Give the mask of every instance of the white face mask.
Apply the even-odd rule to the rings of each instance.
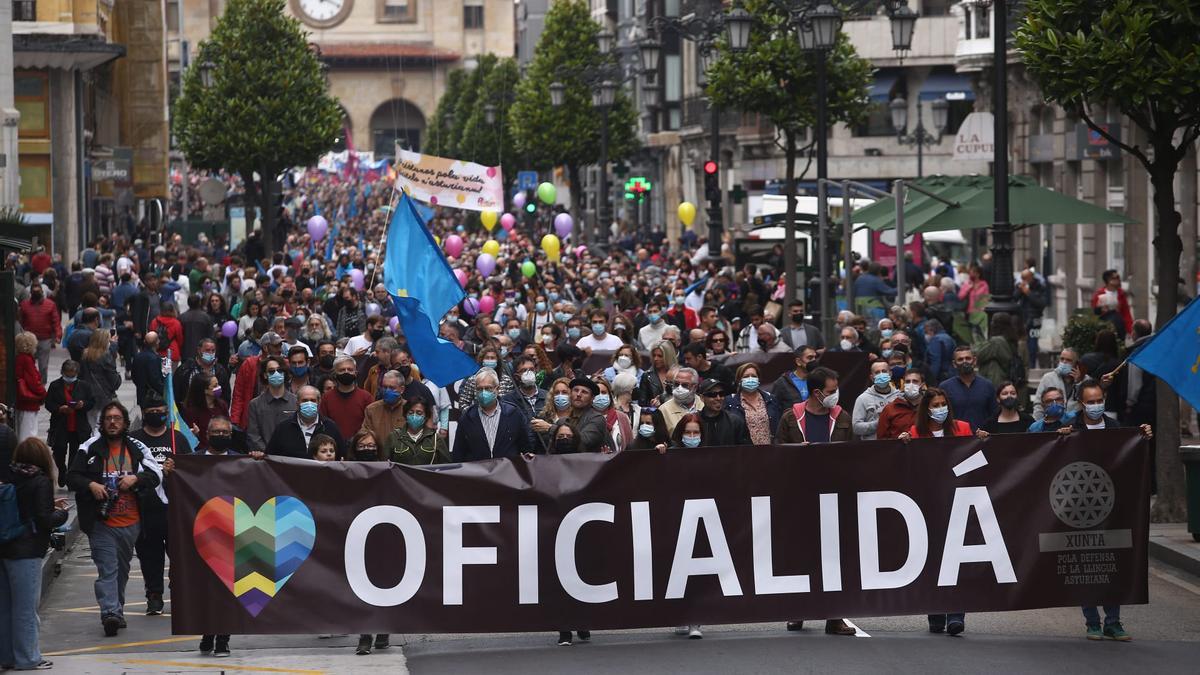
[[[851,341],[846,339],[842,339],[839,344],[842,351],[850,351],[854,346]]]
[[[528,387],[532,387],[536,385],[536,374],[532,371],[526,371],[521,374],[520,379],[522,385]]]
[[[833,392],[825,396],[822,402],[823,407],[828,408],[832,408],[837,405],[839,398],[839,390],[835,389]]]
[[[904,396],[911,401],[919,397],[921,393],[921,385],[914,383],[906,383],[904,386]]]
[[[616,359],[616,364],[618,368],[623,369],[627,369],[631,367],[632,363],[632,360],[629,356],[623,355]]]

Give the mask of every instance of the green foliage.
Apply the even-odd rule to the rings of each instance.
[[[322,68],[297,19],[285,15],[285,0],[229,0],[209,39],[201,44],[199,63],[209,59],[214,65],[214,86],[204,88],[198,66],[189,68],[184,75],[182,91],[174,110],[174,131],[181,148],[191,165],[199,169],[236,171],[248,178],[251,171],[267,171],[271,177],[288,167],[310,165],[333,146],[342,124],[342,112],[336,100],[328,94]]]
[[[456,157],[489,166],[508,164],[503,173],[507,181],[513,180],[519,163],[510,125],[510,112],[520,77],[519,69],[514,58],[498,59],[493,55],[486,55],[491,65],[481,78],[475,103],[469,111],[465,126],[459,139]],[[490,125],[487,121],[485,107],[489,104],[495,106],[495,120]]]
[[[579,166],[596,162],[599,157],[599,146],[602,116],[592,107],[593,86],[578,74],[605,61],[594,42],[601,27],[592,18],[588,4],[582,0],[562,0],[552,4],[527,74],[517,87],[517,96],[511,111],[513,137],[518,151],[531,168],[546,169],[558,165]],[[618,89],[613,106],[608,115],[609,161],[615,161],[627,157],[639,147],[636,131],[637,114],[624,89]],[[551,106],[549,85],[556,80],[565,84],[564,103],[558,107]]]
[[[814,124],[817,111],[816,54],[803,51],[794,33],[785,29],[786,15],[770,0],[747,0],[743,7],[757,19],[751,31],[748,48],[740,53],[730,51],[723,39],[718,45],[719,57],[708,72],[707,92],[719,106],[766,115],[777,128],[799,132]],[[870,108],[869,89],[872,78],[872,67],[869,61],[859,57],[844,33],[839,33],[835,47],[827,54],[828,114],[830,123],[855,124],[862,120]]]
[[[21,208],[18,206],[4,206],[0,208],[0,226],[22,226],[26,224]]]
[[[457,69],[449,73],[445,89],[437,105],[429,133],[425,151],[430,154],[446,157],[455,157],[455,139],[452,134],[452,126],[446,124],[446,117],[456,110],[457,103],[465,88],[466,81],[470,73],[462,69]]]
[[[1079,356],[1094,351],[1096,335],[1103,330],[1113,330],[1112,324],[1101,320],[1093,313],[1081,313],[1071,315],[1061,333],[1063,347],[1073,349]]]

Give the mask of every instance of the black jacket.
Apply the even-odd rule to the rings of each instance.
[[[737,415],[722,408],[717,415],[710,415],[706,410],[700,414],[704,430],[705,446],[723,446],[748,445],[752,444],[747,428],[743,419]]]
[[[175,372],[173,376],[174,394],[177,405],[184,405],[192,377],[203,368],[194,357],[182,364]],[[232,389],[230,385],[230,377],[229,370],[223,365],[218,362],[213,363],[213,372],[222,388],[223,392],[227,392],[228,396],[232,397]]]
[[[154,391],[163,397],[165,385],[165,379],[162,372],[162,358],[152,350],[144,349],[133,358],[131,365],[133,379],[136,389],[136,396],[139,407],[143,406],[149,392]]]
[[[97,510],[100,504],[91,493],[89,486],[92,482],[104,483],[103,473],[108,450],[104,437],[97,435],[85,442],[71,460],[66,479],[67,486],[76,493],[76,502],[81,529],[86,533],[90,534],[97,518]],[[159,490],[161,483],[161,469],[141,442],[127,435],[124,442],[131,461],[131,469],[138,479],[135,489],[139,506],[142,510],[155,504],[149,500],[166,500]]]
[[[310,457],[308,450],[308,444],[300,427],[297,417],[293,417],[278,424],[268,441],[264,452],[268,455],[289,457],[306,459]],[[327,417],[320,416],[313,435],[322,434],[332,437],[338,446],[338,458],[346,457],[347,445],[333,420]]]
[[[47,395],[44,406],[51,414],[47,442],[52,447],[67,443],[71,440],[66,429],[66,415],[59,413],[59,408],[66,404],[65,382],[60,378],[51,382],[47,389]],[[75,439],[80,440],[90,437],[92,432],[86,413],[96,404],[95,395],[88,383],[77,379],[72,388],[72,400],[83,402],[83,406],[74,413],[76,426]]]
[[[527,422],[531,422],[538,414],[540,414],[546,403],[547,397],[547,391],[541,388],[537,388],[535,401],[532,408],[519,387],[501,397],[501,402],[506,402],[516,407],[522,412],[525,417]]]
[[[133,332],[138,335],[143,336],[147,333],[149,324],[158,314],[157,308],[160,304],[149,290],[143,288],[140,292],[130,297],[127,301],[127,314],[133,325]]]
[[[509,403],[499,402],[499,422],[494,444],[490,449],[483,426],[478,405],[472,405],[464,411],[460,419],[452,452],[452,461],[462,462],[504,457],[517,458],[521,453],[534,452],[529,423],[518,409]]]
[[[196,354],[200,341],[205,338],[214,338],[214,322],[212,317],[206,312],[200,309],[189,309],[178,316],[183,330],[183,354]]]
[[[54,509],[54,486],[51,479],[39,469],[28,465],[21,464],[11,467],[12,482],[16,488],[17,502],[21,521],[31,523],[24,534],[16,539],[0,546],[0,559],[42,558],[48,549],[51,530],[60,526],[67,520],[68,512]]]

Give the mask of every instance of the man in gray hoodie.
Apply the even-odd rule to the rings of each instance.
[[[878,359],[871,363],[870,370],[872,385],[858,396],[854,406],[852,417],[853,431],[856,437],[865,440],[875,440],[880,414],[885,406],[900,396],[901,392],[893,386],[889,364],[886,360]]]

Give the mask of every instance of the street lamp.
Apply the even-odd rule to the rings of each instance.
[[[659,100],[659,90],[656,82],[650,76],[646,76],[643,80],[641,89],[643,101],[647,107],[654,108],[658,106]]]
[[[743,7],[736,7],[727,14],[725,19],[728,45],[731,50],[738,52],[745,50],[748,46],[750,32],[753,20],[750,14]]]
[[[918,16],[913,10],[906,5],[901,5],[891,13],[890,24],[894,51],[905,52],[910,51],[915,26]]]
[[[600,230],[599,235],[604,239],[611,226],[608,208],[610,197],[607,171],[609,134],[609,112],[614,103],[617,84],[611,80],[605,80],[593,89],[593,106],[599,109],[601,116],[601,127],[599,169],[599,176],[597,214]]]
[[[656,73],[659,68],[659,62],[661,51],[661,45],[658,40],[652,36],[648,36],[640,41],[638,46],[643,70],[648,73]]]
[[[1018,312],[1019,308],[1013,300],[1014,275],[1013,246],[1013,228],[1009,220],[1009,204],[1008,183],[1009,161],[1008,155],[1007,80],[1008,17],[1007,0],[983,0],[979,3],[984,6],[992,5],[993,27],[992,37],[993,45],[993,130],[994,218],[992,230],[992,278],[989,284],[993,299],[986,309],[989,315],[1001,312],[1012,313]]]
[[[202,86],[207,89],[213,87],[215,80],[215,64],[210,60],[206,60],[199,64],[199,72]]]
[[[937,99],[930,104],[933,127],[931,131],[925,128],[921,114],[922,104],[918,100],[917,113],[917,124],[912,134],[906,135],[908,110],[908,103],[904,97],[898,97],[890,103],[892,124],[897,136],[897,140],[901,145],[916,146],[918,154],[918,177],[923,177],[923,148],[939,145],[947,123],[948,105],[945,99]]]
[[[565,98],[565,85],[556,81],[549,85],[549,88],[552,106],[557,107],[563,105]]]
[[[496,115],[496,105],[489,103],[484,106],[484,114],[486,123],[490,125],[495,123]]]
[[[606,55],[611,52],[613,45],[615,36],[610,32],[606,30],[599,32],[596,36],[596,43],[598,50],[601,55]]]

